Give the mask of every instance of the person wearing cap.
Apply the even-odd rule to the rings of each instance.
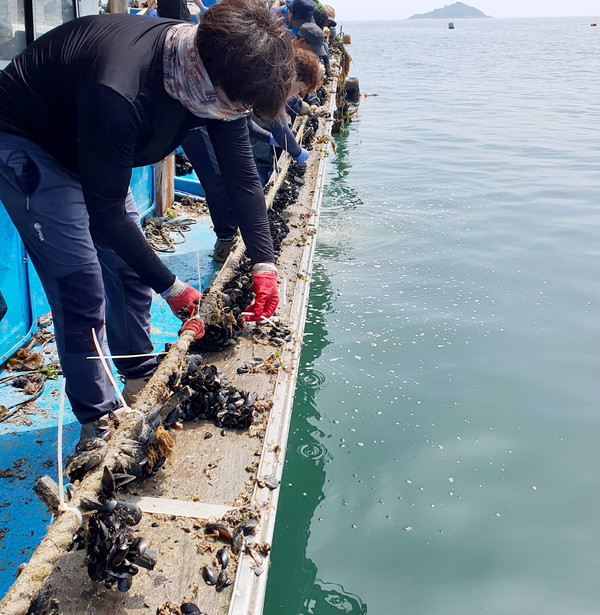
[[[307,22],[302,25],[298,30],[296,37],[306,42],[312,52],[320,58],[323,62],[326,76],[329,77],[331,73],[331,69],[327,46],[324,41],[324,34],[322,29],[315,23]]]
[[[286,3],[282,6],[271,9],[272,13],[282,16],[284,25],[290,30],[293,36],[296,36],[299,28],[305,23],[314,21],[313,16],[315,8],[315,4],[313,0],[286,0]]]
[[[322,5],[317,7],[316,7],[313,13],[313,18],[315,22],[321,29],[328,28],[332,29],[338,25],[334,19],[335,15],[335,10],[329,5]]]

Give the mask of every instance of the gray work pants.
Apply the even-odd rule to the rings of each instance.
[[[108,342],[112,355],[151,353],[153,349],[149,336],[150,320],[151,290],[111,248],[105,238],[90,224],[79,179],[39,146],[25,139],[0,132],[0,200],[18,231],[45,290],[52,312],[59,358],[67,386],[66,390],[74,412],[80,423],[87,423],[117,408],[120,404],[99,360],[88,360],[88,356],[97,356],[91,332],[93,327],[102,345],[105,319]],[[154,371],[157,362],[155,356],[133,359],[114,359],[115,366],[123,376],[131,378],[147,377]],[[139,223],[139,214],[130,192],[126,200],[127,213]]]

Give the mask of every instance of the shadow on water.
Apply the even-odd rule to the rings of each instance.
[[[316,263],[314,267],[308,321],[306,325],[300,372],[295,397],[292,423],[280,498],[279,511],[273,544],[273,564],[270,571],[264,614],[271,615],[282,613],[289,615],[366,615],[367,607],[359,596],[352,594],[339,584],[319,578],[318,565],[307,556],[312,521],[318,505],[325,498],[323,490],[326,478],[326,464],[330,456],[322,443],[327,436],[317,426],[321,418],[315,393],[324,385],[310,368],[329,343],[325,318],[330,309],[334,293],[324,265]],[[343,208],[354,207],[358,198],[344,182],[349,164],[346,158],[346,141],[343,137],[336,140],[337,154],[326,198],[333,197],[334,209],[328,212],[335,217],[335,203]],[[327,246],[319,250],[327,260],[341,255]],[[345,199],[337,198],[344,193]]]

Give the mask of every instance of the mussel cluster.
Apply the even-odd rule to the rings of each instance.
[[[268,216],[274,251],[277,256],[281,250],[281,244],[289,232],[289,227],[281,213],[281,210],[276,209],[274,205],[268,212]],[[280,190],[275,200],[286,201],[286,206],[289,202],[293,202],[295,197],[291,197],[287,200],[287,189]]]
[[[312,150],[312,139],[316,134],[318,130],[319,124],[319,120],[318,116],[313,118],[309,118],[306,123],[302,139],[302,146],[308,150]]]
[[[240,522],[208,522],[205,527],[205,534],[228,543],[234,556],[244,551],[252,557],[256,565],[254,573],[258,576],[263,572],[262,565],[263,559],[270,552],[270,547],[266,542],[260,545],[252,541],[252,537],[256,534],[259,522],[258,516],[251,516]],[[228,548],[222,548],[217,551],[214,560],[214,567],[205,565],[202,569],[202,575],[205,582],[209,585],[214,585],[218,592],[233,583],[228,577],[226,569],[230,559]],[[218,572],[216,567],[221,568]]]
[[[328,94],[324,86],[320,86],[315,92],[315,94],[319,100],[321,106],[324,105],[328,98]]]
[[[31,603],[26,615],[60,615],[60,606],[58,600],[49,592],[45,591],[41,591],[35,599]]]
[[[193,167],[186,155],[178,151],[175,151],[175,170],[176,176],[180,176],[189,174],[193,171]]]
[[[122,447],[117,460],[116,471],[139,479],[154,475],[162,466],[166,459],[166,455],[171,446],[171,437],[159,428],[161,421],[161,414],[157,410],[148,415],[138,417],[131,433],[131,438],[125,441]],[[103,437],[79,440],[74,453],[69,459],[65,470],[71,481],[81,480],[85,474],[102,463],[106,454],[107,448],[106,439],[111,436],[108,427]]]
[[[237,555],[243,550],[246,544],[246,537],[255,534],[258,523],[257,518],[251,518],[240,523],[233,529],[223,523],[208,523],[205,528],[205,533],[210,536],[230,542],[232,552]],[[233,580],[229,577],[226,569],[230,560],[230,556],[228,548],[224,547],[217,551],[214,560],[215,567],[205,565],[201,570],[203,579],[208,585],[215,586],[216,590],[220,591],[233,584]],[[215,568],[218,567],[219,571]]]
[[[218,324],[207,324],[205,328],[205,335],[200,339],[193,342],[190,346],[190,353],[219,352],[231,345],[235,345],[245,323],[241,314],[246,307],[252,303],[253,295],[251,288],[252,283],[251,264],[250,259],[245,259],[239,264],[235,277],[223,285],[221,297],[223,308]],[[282,242],[289,232],[289,228],[282,214],[283,210],[296,201],[299,191],[299,185],[303,183],[302,178],[306,170],[306,163],[292,163],[289,168],[287,180],[274,198],[273,205],[268,211],[268,217],[275,254],[280,254]]]
[[[203,364],[201,355],[187,355],[188,366],[176,382],[170,383],[170,387],[174,392],[166,401],[160,411],[166,426],[177,422],[203,419],[213,421],[217,426],[243,429],[248,427],[259,417],[255,405],[257,394],[240,391],[229,385],[226,377],[216,366]]]
[[[255,339],[262,340],[267,342],[276,346],[281,346],[286,342],[291,341],[293,336],[291,329],[280,323],[275,323],[268,326],[264,326],[256,327],[253,334]]]
[[[81,439],[77,444],[74,453],[67,461],[65,472],[69,477],[71,482],[82,479],[85,474],[96,467],[103,461],[107,451],[107,444],[105,440],[100,438]]]
[[[268,213],[274,249],[276,254],[280,254],[282,242],[289,232],[289,228],[282,214],[283,210],[296,201],[299,193],[299,187],[303,182],[302,178],[306,171],[306,163],[292,163],[289,168],[286,180],[274,198],[272,206]]]
[[[215,564],[220,568],[219,572],[211,566],[204,565],[201,571],[203,579],[208,585],[215,586],[217,591],[221,591],[233,584],[233,580],[229,577],[226,569],[230,560],[229,552],[227,548],[222,548],[217,551],[215,558]]]
[[[86,560],[88,573],[93,582],[103,582],[108,589],[116,586],[119,591],[125,592],[130,589],[133,576],[138,573],[138,566],[152,570],[156,563],[156,554],[149,549],[147,540],[135,534],[130,528],[141,522],[142,513],[139,507],[134,503],[116,499],[115,495],[119,487],[134,478],[133,476],[113,473],[105,466],[102,481],[101,491],[98,499],[82,498],[81,506],[84,510],[93,512],[89,519],[86,541]]]
[[[200,339],[193,342],[190,346],[190,352],[194,353],[211,352],[220,352],[228,346],[235,344],[244,326],[244,321],[241,314],[246,307],[252,303],[253,295],[251,289],[251,262],[247,259],[240,263],[236,276],[224,284],[220,296],[222,303],[222,315],[218,324],[208,324],[205,328],[205,335]]]

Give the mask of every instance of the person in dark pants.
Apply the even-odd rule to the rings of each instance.
[[[278,304],[277,273],[264,198],[249,149],[246,117],[250,110],[271,121],[285,102],[295,72],[290,38],[259,0],[224,0],[207,11],[199,25],[147,17],[115,15],[85,17],[64,24],[39,38],[0,72],[0,199],[19,232],[46,291],[53,314],[57,347],[73,412],[84,427],[82,435],[92,436],[105,427],[108,414],[121,406],[98,362],[85,359],[95,353],[92,329],[102,344],[105,319],[112,354],[147,354],[152,348],[149,336],[149,310],[152,289],[163,296],[173,311],[198,336],[203,335],[203,324],[195,317],[201,293],[181,281],[160,261],[143,236],[134,202],[128,190],[132,167],[148,165],[164,158],[202,125],[213,135],[217,160],[234,187],[232,205],[253,265],[254,317],[270,316]],[[143,382],[156,369],[154,358],[144,357],[119,361],[116,365],[128,384]],[[239,167],[228,164],[231,157],[239,161]]]

